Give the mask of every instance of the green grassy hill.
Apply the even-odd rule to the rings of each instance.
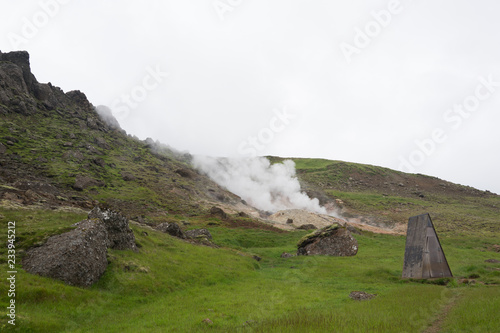
[[[431,215],[438,231],[458,235],[469,236],[473,234],[495,237],[500,230],[500,196],[487,191],[482,191],[466,186],[451,183],[437,178],[419,174],[409,174],[381,167],[346,162],[317,159],[292,159],[296,162],[297,175],[307,193],[315,195],[325,203],[330,200],[339,199],[343,202],[346,216],[359,215],[370,217],[374,224],[393,225],[397,223],[406,223],[409,217],[427,212]],[[271,157],[272,162],[280,162],[282,158]]]

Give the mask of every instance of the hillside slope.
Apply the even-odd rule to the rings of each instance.
[[[145,220],[154,223],[170,215],[190,216],[204,214],[213,204],[224,203],[242,206],[240,198],[225,190],[191,167],[189,154],[181,154],[150,139],[142,141],[125,134],[107,108],[99,108],[100,116],[95,108],[81,91],[64,92],[50,83],[40,84],[30,71],[28,52],[12,52],[4,54],[0,53],[0,197],[5,205],[35,205],[54,208],[62,206],[71,206],[89,209],[98,201],[104,202],[138,220]]]
[[[368,223],[390,227],[398,223],[406,223],[409,216],[417,215],[428,211],[435,221],[439,231],[467,234],[471,232],[494,234],[500,232],[500,196],[488,191],[482,191],[466,186],[456,184],[433,177],[417,174],[409,174],[381,167],[337,161],[318,159],[307,159],[295,158],[298,177],[303,187],[309,195],[318,197],[323,203],[334,200],[343,208],[342,213],[345,218],[358,218],[363,219]],[[272,162],[279,162],[283,158],[271,157]]]

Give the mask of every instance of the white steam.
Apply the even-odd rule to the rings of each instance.
[[[284,162],[271,165],[270,161],[266,158],[261,157],[257,158],[219,158],[195,156],[193,160],[193,165],[200,170],[205,173],[215,182],[241,197],[249,204],[261,210],[272,212],[288,209],[302,209],[323,214],[327,214],[326,208],[320,206],[318,198],[310,199],[301,189],[298,179],[296,178],[295,163],[290,160],[285,160]]]

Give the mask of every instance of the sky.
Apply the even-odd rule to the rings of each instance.
[[[498,128],[500,121],[500,2],[492,0],[390,1],[209,0],[107,1],[48,0],[26,1],[0,0],[0,51],[26,50],[30,53],[32,70],[40,83],[50,82],[66,91],[81,90],[95,106],[108,105],[124,129],[142,139],[150,137],[182,151],[209,156],[248,157],[268,155],[330,159],[377,165],[408,172],[425,174],[500,194],[500,132]]]

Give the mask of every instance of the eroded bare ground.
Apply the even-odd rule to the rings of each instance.
[[[337,222],[342,225],[348,224],[365,231],[382,234],[401,235],[405,235],[407,226],[405,223],[397,223],[392,226],[380,224],[367,217],[362,216],[345,218],[337,214],[338,209],[334,206],[335,209],[331,210],[331,215],[315,213],[309,211],[298,209],[294,209],[282,210],[270,215],[260,211],[250,206],[240,202],[234,203],[222,203],[220,202],[216,205],[229,214],[237,214],[242,212],[253,218],[279,229],[289,231],[294,230],[304,225],[311,224],[319,229]],[[213,205],[213,202],[202,202],[203,206]]]
[[[362,221],[365,219],[357,218],[344,219],[340,217],[336,217],[329,215],[314,213],[308,211],[295,209],[279,211],[267,218],[267,222],[278,228],[285,230],[293,230],[307,224],[313,224],[317,229],[336,223],[344,225],[347,223],[359,229],[370,232],[383,234],[402,235],[406,235],[406,224],[396,224],[392,227],[388,227],[370,224]]]

